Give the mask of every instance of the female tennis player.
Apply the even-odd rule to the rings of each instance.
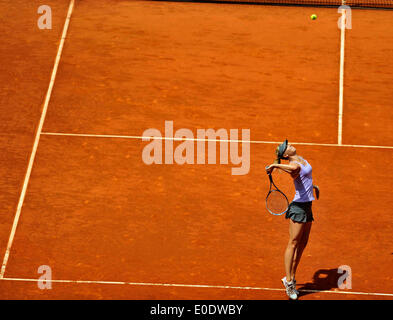
[[[277,160],[265,169],[270,173],[275,169],[279,169],[290,174],[294,180],[295,190],[295,195],[293,200],[290,204],[285,218],[289,220],[289,241],[285,251],[284,259],[286,276],[282,280],[288,296],[292,299],[297,299],[299,293],[296,289],[296,282],[295,277],[297,268],[304,250],[308,241],[313,219],[312,208],[312,202],[314,200],[313,189],[315,187],[317,198],[319,197],[319,191],[318,187],[313,185],[312,174],[312,167],[307,161],[296,153],[295,147],[288,143],[288,140],[286,140],[276,148]],[[288,160],[290,164],[281,164],[281,159]]]

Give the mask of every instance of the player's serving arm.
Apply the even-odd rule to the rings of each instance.
[[[306,160],[297,154],[295,147],[288,143],[288,140],[286,140],[276,148],[276,152],[277,158],[274,163],[267,167],[266,170],[269,174],[275,169],[279,169],[291,175],[293,179],[295,187],[295,195],[293,200],[290,204],[286,213],[286,219],[290,219],[289,230],[289,240],[284,256],[286,276],[282,280],[288,296],[292,299],[297,299],[299,293],[296,289],[296,285],[295,274],[303,252],[307,244],[313,220],[312,203],[314,199],[313,190],[315,187],[317,199],[319,196],[319,188],[313,185],[312,174],[312,167]],[[289,164],[281,164],[281,159],[289,161]]]
[[[269,174],[270,173],[275,169],[280,169],[285,172],[289,173],[293,179],[296,179],[298,176],[301,169],[300,165],[296,164],[298,163],[287,164],[283,164],[273,163],[275,164],[271,164],[266,170]]]

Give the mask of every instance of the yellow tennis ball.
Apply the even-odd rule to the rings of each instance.
[[[317,19],[317,15],[316,14],[312,14],[311,17],[312,21],[313,20]]]

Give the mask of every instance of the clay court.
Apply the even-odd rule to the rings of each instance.
[[[315,222],[297,274],[300,300],[359,299],[393,299],[393,229],[391,207],[393,180],[391,162],[393,155],[393,9],[352,9],[352,29],[346,29],[344,41],[337,22],[341,15],[336,7],[287,6],[119,0],[45,0],[52,10],[52,29],[42,30],[37,27],[39,0],[0,0],[0,11],[6,13],[0,26],[0,106],[1,110],[0,141],[0,257],[2,264],[0,279],[0,299],[287,299],[280,280],[284,276],[283,255],[288,239],[288,223],[283,216],[272,216],[264,206],[269,186],[264,167],[274,160],[276,146],[287,138],[313,166],[313,178],[320,188],[322,197],[313,204]],[[147,143],[141,139],[145,129],[155,128],[163,132],[165,121],[173,121],[174,129],[187,128],[194,132],[201,128],[250,129],[250,171],[244,175],[231,175],[232,164],[144,164],[141,154]],[[344,264],[352,269],[352,289],[340,289],[337,285],[337,269]],[[38,267],[48,265],[52,271],[51,289],[38,289]],[[276,173],[277,182],[289,196],[293,197],[293,185],[289,176]],[[310,20],[310,14],[317,14],[317,20]]]

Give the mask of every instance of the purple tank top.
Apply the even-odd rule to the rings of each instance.
[[[312,169],[311,165],[304,159],[302,158],[303,161],[306,162],[306,165],[300,164],[302,163],[296,162],[300,165],[301,169],[299,175],[295,180],[294,178],[295,192],[295,196],[293,200],[293,201],[300,202],[307,202],[315,200],[313,193]]]

